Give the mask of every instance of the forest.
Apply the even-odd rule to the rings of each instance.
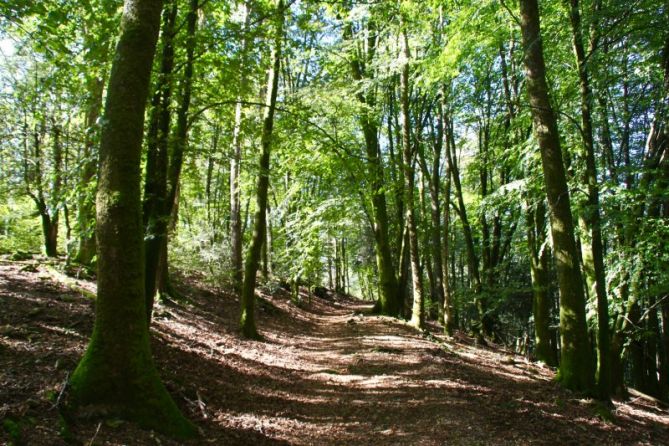
[[[10,445],[93,444],[669,444],[669,0],[4,0],[0,5],[0,305],[0,441]]]

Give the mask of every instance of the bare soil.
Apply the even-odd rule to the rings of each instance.
[[[435,325],[432,336],[391,318],[365,315],[371,304],[339,296],[322,299],[303,294],[301,306],[294,305],[285,291],[263,292],[258,307],[258,326],[264,341],[245,341],[237,335],[238,301],[228,292],[203,285],[196,277],[182,280],[180,290],[190,299],[186,304],[158,306],[152,331],[154,359],[166,385],[179,406],[200,429],[201,436],[187,444],[254,445],[276,444],[307,445],[526,445],[669,445],[669,411],[643,396],[613,403],[610,422],[599,404],[557,387],[552,370],[497,347],[478,347],[462,333],[450,340],[440,336]],[[81,419],[66,423],[59,414],[59,408],[66,397],[65,383],[86,345],[92,329],[94,302],[81,289],[95,290],[93,282],[63,279],[38,263],[0,261],[0,443],[34,445],[171,445],[180,444],[156,433],[141,430],[122,420]]]

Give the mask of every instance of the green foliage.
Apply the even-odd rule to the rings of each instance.
[[[532,333],[529,216],[545,199],[538,146],[531,134],[531,108],[526,97],[516,2],[431,0],[392,2],[289,2],[270,170],[268,261],[270,287],[285,280],[326,286],[334,269],[335,243],[345,241],[351,293],[374,300],[379,291],[372,197],[380,192],[386,200],[394,274],[399,277],[404,219],[398,77],[405,60],[400,56],[401,30],[405,30],[409,46],[411,144],[416,152],[416,201],[421,265],[427,299],[434,315],[442,305],[435,290],[434,259],[446,239],[451,243],[445,263],[460,327],[466,330],[479,325],[476,302],[481,299],[499,341],[511,345]],[[89,122],[88,116],[103,93],[94,87],[106,84],[122,1],[51,0],[40,2],[13,0],[0,5],[3,50],[0,65],[0,188],[0,253],[36,252],[42,244],[34,197],[42,191],[50,212],[61,215],[60,237],[71,255],[78,239],[94,233],[93,213],[79,222],[81,208],[93,204],[97,183],[86,167],[95,166],[101,120]],[[669,235],[666,166],[649,164],[647,138],[666,96],[663,66],[667,5],[657,0],[642,0],[633,3],[581,1],[590,75],[609,307],[611,318],[624,321],[630,298],[637,300],[646,319],[650,305],[669,292]],[[170,224],[169,256],[172,267],[186,274],[204,273],[205,279],[218,286],[230,284],[230,162],[237,100],[243,101],[240,137],[242,152],[240,185],[245,247],[251,241],[263,112],[262,100],[272,38],[275,1],[250,0],[248,27],[239,2],[203,2],[197,36],[198,45],[188,139],[176,217]],[[580,90],[565,2],[540,2],[544,51],[552,104],[557,112],[574,214],[586,212]],[[377,127],[382,184],[374,184],[360,118],[364,117]],[[55,126],[62,128],[63,193],[52,190],[57,170],[50,154]],[[172,82],[176,93],[182,88],[186,38],[182,26],[174,37],[176,68]],[[460,210],[453,184],[447,198],[447,145],[458,163],[464,208]],[[482,287],[475,291],[464,235],[463,215],[467,216]],[[544,227],[537,229],[539,251],[549,254],[548,282],[555,282],[551,242]],[[439,214],[437,224],[432,220],[430,178],[437,177]],[[651,339],[644,327],[628,331],[645,343]],[[597,305],[591,298],[587,312],[594,330]],[[179,0],[178,24],[185,23],[186,1]],[[358,62],[365,76],[356,80],[352,75],[352,62]],[[437,247],[430,236],[438,224],[442,239]],[[450,207],[450,224],[443,223],[445,206]],[[179,94],[172,94],[171,109],[176,110]],[[554,285],[548,291],[551,302],[557,297]],[[35,135],[42,151],[36,154]]]
[[[31,253],[39,252],[41,247],[41,235],[38,221],[35,217],[33,208],[34,204],[25,197],[20,196],[15,198],[8,197],[0,203],[0,253],[9,254],[21,252],[27,253]]]

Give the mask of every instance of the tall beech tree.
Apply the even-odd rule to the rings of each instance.
[[[555,254],[560,294],[560,321],[561,351],[559,377],[564,386],[571,389],[587,392],[593,392],[593,375],[585,316],[585,299],[575,240],[570,202],[556,117],[551,104],[549,96],[540,27],[540,16],[537,0],[520,0],[520,13],[527,89],[534,126],[534,133],[540,147],[544,180],[549,207],[551,232]]]
[[[268,195],[269,191],[270,159],[280,72],[281,54],[284,35],[285,8],[283,0],[278,0],[275,11],[276,19],[272,51],[267,79],[266,97],[264,106],[261,142],[261,152],[259,156],[256,193],[256,209],[252,239],[245,262],[244,277],[241,299],[241,305],[240,328],[243,335],[248,338],[259,338],[255,322],[255,291],[262,247],[266,240]]]
[[[145,229],[145,287],[147,318],[150,322],[156,292],[161,251],[167,235],[166,201],[167,189],[168,152],[171,118],[171,104],[173,89],[174,51],[174,41],[178,7],[177,1],[173,0],[164,8],[162,29],[160,66],[155,92],[151,101],[152,106],[148,134],[147,155],[143,202],[143,222]]]
[[[414,326],[422,328],[425,321],[422,276],[419,251],[414,192],[415,188],[414,151],[411,139],[411,122],[409,100],[409,80],[410,52],[406,28],[401,20],[401,50],[402,66],[400,78],[400,95],[402,122],[402,173],[405,192],[404,202],[406,209],[406,224],[408,232],[411,268],[413,300],[411,322]]]
[[[375,89],[363,87],[356,95],[360,108],[358,119],[364,136],[366,160],[366,166],[370,179],[372,212],[371,213],[375,247],[380,290],[376,310],[383,314],[394,316],[400,315],[401,310],[401,303],[400,299],[402,291],[395,272],[391,250],[387,202],[383,185],[384,179],[384,169],[379,141],[379,124],[373,112],[377,99]],[[372,66],[376,53],[377,39],[375,18],[371,17],[366,26],[366,41],[363,46],[353,45],[349,59],[353,79],[361,84],[365,81],[373,80],[374,70]],[[351,41],[353,37],[353,24],[349,22],[344,27],[344,39]]]
[[[169,164],[167,174],[167,191],[163,217],[164,221],[171,223],[177,219],[178,203],[181,178],[188,142],[190,125],[189,116],[193,94],[198,24],[198,15],[201,0],[189,0],[189,7],[186,15],[185,58],[183,76],[179,85],[179,100],[176,112],[176,125],[173,138],[169,147]],[[173,287],[170,274],[168,251],[168,232],[163,240],[160,256],[157,281],[158,291],[168,297],[181,298],[181,295]]]
[[[233,271],[233,278],[237,293],[241,293],[244,269],[242,253],[243,247],[241,196],[240,182],[241,178],[242,146],[243,139],[242,126],[244,119],[244,105],[242,101],[246,92],[248,81],[248,55],[251,39],[248,34],[250,18],[250,13],[248,4],[241,4],[244,17],[242,44],[240,57],[239,92],[235,109],[232,143],[232,155],[230,159],[230,234],[231,260]]]
[[[583,155],[585,165],[583,182],[587,185],[587,195],[583,208],[579,214],[579,222],[583,235],[580,241],[584,275],[588,292],[596,297],[598,318],[597,341],[597,374],[598,393],[601,398],[608,398],[610,390],[609,368],[610,370],[609,310],[606,287],[606,273],[604,265],[604,253],[601,229],[599,190],[595,153],[592,112],[593,96],[586,53],[583,41],[583,30],[579,0],[570,0],[568,6],[573,38],[573,45],[579,77],[581,100],[581,131],[583,142]],[[593,30],[592,35],[590,57],[596,45],[598,30]]]
[[[70,379],[72,403],[76,406],[94,408],[105,416],[117,416],[137,422],[141,425],[181,438],[193,436],[196,430],[182,415],[160,380],[151,355],[144,293],[143,236],[140,193],[140,165],[144,115],[148,93],[151,67],[159,31],[162,2],[154,0],[127,0],[124,5],[121,32],[111,73],[105,107],[100,149],[99,184],[97,195],[98,286],[94,329],[87,349]]]

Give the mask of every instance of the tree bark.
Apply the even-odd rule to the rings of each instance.
[[[537,0],[520,0],[520,7],[522,36],[527,87],[534,126],[535,135],[540,147],[545,186],[549,205],[551,230],[557,266],[560,301],[561,356],[559,378],[564,386],[576,391],[592,392],[594,378],[587,335],[585,316],[585,300],[576,247],[570,202],[557,125],[557,121],[550,102],[546,79]]]
[[[405,222],[408,228],[412,283],[413,299],[412,314],[410,323],[419,328],[424,327],[425,315],[422,285],[422,277],[421,273],[415,210],[415,176],[413,166],[413,149],[411,143],[411,124],[409,104],[409,65],[410,55],[406,30],[402,29],[402,58],[403,64],[401,74],[400,96],[402,121],[402,169],[404,188],[404,199],[406,210]]]
[[[581,119],[585,168],[583,181],[587,186],[587,196],[579,215],[579,224],[582,230],[581,251],[584,272],[588,293],[593,293],[596,298],[598,327],[597,336],[597,390],[599,398],[608,399],[611,391],[610,376],[610,345],[608,305],[601,226],[598,184],[592,121],[592,93],[583,40],[583,33],[580,12],[579,0],[570,0],[569,14],[572,27],[573,45],[579,75],[581,99]]]
[[[161,0],[126,0],[121,27],[121,34],[117,47],[108,88],[101,139],[99,181],[97,197],[98,286],[94,329],[87,350],[70,379],[72,400],[75,405],[95,408],[106,416],[116,416],[137,422],[142,426],[181,438],[195,436],[195,427],[183,417],[161,382],[151,356],[144,292],[143,231],[141,212],[140,179],[141,148],[145,107],[149,88],[150,74],[160,24]]]
[[[278,14],[271,58],[271,64],[268,75],[267,92],[263,120],[263,129],[261,139],[262,150],[259,161],[259,169],[256,191],[256,209],[253,234],[245,263],[244,278],[241,299],[241,305],[240,328],[242,335],[248,338],[259,338],[255,322],[255,289],[262,245],[266,242],[266,212],[268,199],[270,156],[274,123],[282,46],[284,31],[284,0],[279,0],[277,7]]]
[[[230,159],[230,214],[231,260],[233,271],[233,284],[237,293],[241,294],[244,268],[242,254],[242,243],[243,239],[241,213],[241,195],[240,182],[242,151],[242,134],[241,129],[244,118],[244,108],[242,102],[248,82],[248,77],[246,71],[246,62],[250,40],[246,34],[249,28],[250,16],[248,5],[244,4],[244,34],[241,51],[238,103],[235,107],[235,116],[232,145],[233,153]]]

